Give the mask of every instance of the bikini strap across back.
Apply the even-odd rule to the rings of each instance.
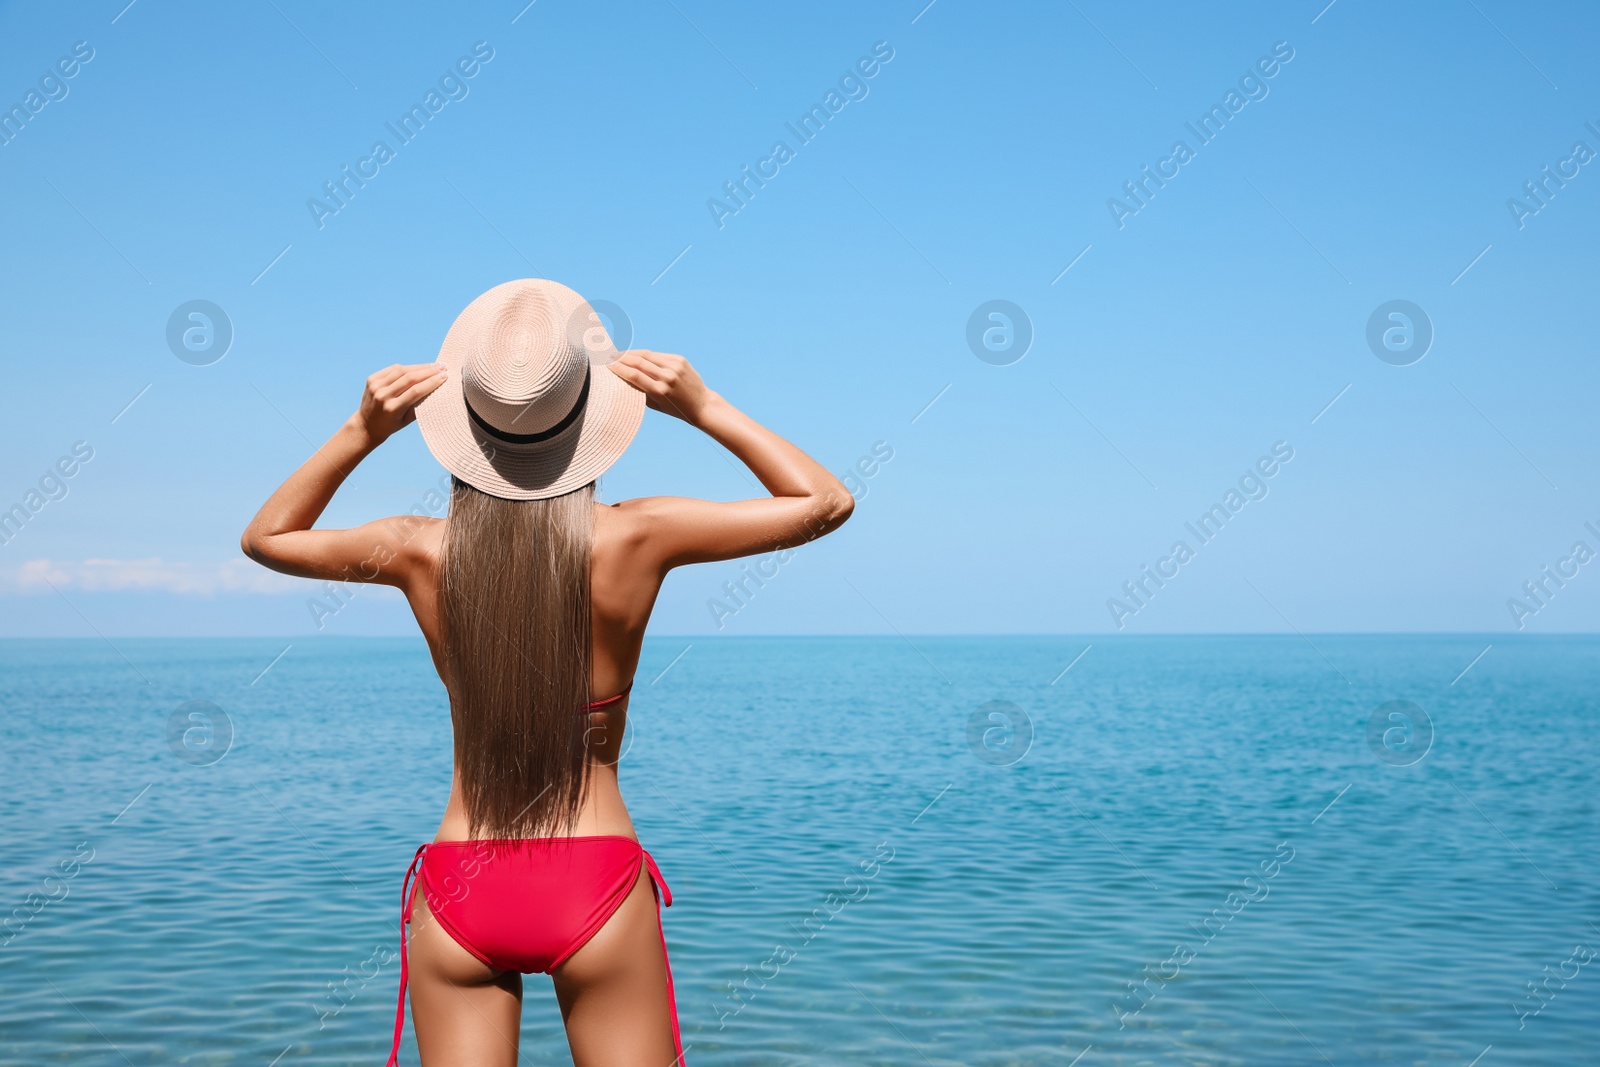
[[[601,712],[622,699],[634,686],[634,681],[630,678],[626,686],[622,686],[622,691],[614,696],[609,696],[601,701],[591,701],[583,705],[581,711],[585,715],[590,712]]]

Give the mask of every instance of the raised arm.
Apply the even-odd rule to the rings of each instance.
[[[661,569],[751,555],[802,544],[833,531],[853,513],[854,497],[836,477],[796,446],[750,418],[708,387],[684,357],[633,349],[611,364],[611,370],[646,394],[648,405],[701,429],[744,463],[772,495],[727,503],[672,497],[652,497],[628,502],[621,506],[635,512],[645,533],[641,548],[654,554]]]
[[[415,419],[415,406],[445,380],[445,370],[439,363],[390,367],[369,377],[358,411],[271,495],[245,530],[240,543],[246,555],[269,568],[300,577],[370,582],[404,586],[415,562],[414,539],[418,518],[392,517],[344,530],[315,530],[311,529],[341,484],[358,463],[395,432]]]

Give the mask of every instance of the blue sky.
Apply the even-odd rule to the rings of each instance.
[[[886,448],[848,527],[799,553],[718,628],[712,605],[736,563],[680,571],[662,593],[654,633],[1094,633],[1595,630],[1600,569],[1572,557],[1575,541],[1600,551],[1600,495],[1591,459],[1597,378],[1593,318],[1600,170],[1573,148],[1600,149],[1593,6],[1476,0],[1400,7],[1352,0],[1227,5],[848,3],[769,6],[686,0],[613,4],[310,5],[294,0],[215,5],[116,0],[86,5],[0,5],[0,105],[23,107],[0,151],[9,254],[0,259],[8,375],[0,506],[39,504],[0,548],[1,634],[316,634],[306,584],[271,578],[239,557],[237,534],[274,486],[347,416],[372,369],[433,358],[452,319],[475,295],[511,277],[550,276],[626,311],[636,345],[687,354],[714,387],[840,472]],[[601,483],[605,499],[666,492],[734,498],[748,482],[704,437],[652,414],[632,449]],[[327,518],[349,524],[420,504],[442,474],[412,427],[359,468]],[[196,367],[168,347],[168,318],[193,299],[223,308],[234,336],[223,359]],[[1421,307],[1434,336],[1423,359],[1397,367],[1368,347],[1368,318],[1393,299]],[[969,317],[992,299],[1021,307],[1034,337],[1023,358],[981,360],[967,344]],[[325,625],[342,634],[410,632],[403,603],[367,589]],[[334,214],[307,206],[382,139],[393,153]],[[439,109],[408,143],[388,129],[433,89]],[[833,91],[837,110],[808,142],[789,129]],[[738,206],[723,191],[748,166],[770,177]],[[1140,204],[1123,191],[1148,168],[1174,171]],[[1216,503],[1229,518],[1208,541],[1186,528]],[[1206,143],[1191,128],[1216,105],[1228,120]],[[1276,446],[1293,450],[1269,478],[1249,474]]]

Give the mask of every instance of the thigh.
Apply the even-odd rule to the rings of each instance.
[[[575,1067],[673,1067],[679,1059],[674,1040],[671,998],[658,909],[648,871],[642,865],[637,881],[626,899],[599,932],[552,973]]]
[[[422,892],[416,893],[408,945],[410,974],[410,1001],[414,1030],[423,1067],[514,1067],[517,1060],[523,986],[519,972],[495,972],[459,945],[430,913]]]

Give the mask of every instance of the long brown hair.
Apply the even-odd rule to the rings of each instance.
[[[594,483],[553,499],[521,501],[493,497],[455,479],[443,546],[440,591],[442,632],[458,774],[473,837],[523,838],[570,830],[576,821],[588,773],[584,739],[586,720],[581,712],[589,697],[591,628],[589,570],[593,531]]]

